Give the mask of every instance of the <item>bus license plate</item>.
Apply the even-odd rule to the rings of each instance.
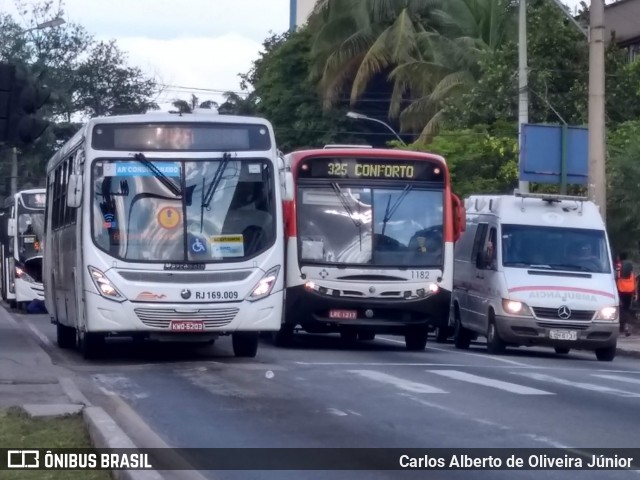
[[[175,331],[183,331],[181,332],[190,331],[204,331],[204,323],[201,321],[193,321],[175,320],[170,322],[170,330]]]
[[[355,310],[330,310],[329,313],[329,318],[334,319],[344,319],[349,320],[356,319],[357,317],[357,311]]]
[[[561,330],[555,329],[557,330],[549,330],[549,339],[576,341],[577,339],[577,331],[567,330]]]

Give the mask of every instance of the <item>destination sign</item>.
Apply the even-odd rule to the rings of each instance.
[[[443,168],[435,162],[419,160],[381,159],[346,158],[313,158],[302,163],[299,168],[299,177],[304,178],[368,179],[385,180],[413,180],[435,182],[444,182]]]

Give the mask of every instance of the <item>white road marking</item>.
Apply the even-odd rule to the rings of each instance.
[[[623,382],[634,384],[640,384],[640,379],[634,378],[630,378],[618,375],[600,374],[592,374],[592,376],[607,379]]]
[[[427,370],[432,373],[453,379],[507,391],[512,393],[524,395],[554,395],[554,393],[525,386],[475,375],[464,372],[453,370]]]
[[[347,416],[348,414],[338,409],[334,408],[329,408],[327,409],[328,413],[338,416]]]
[[[624,397],[633,397],[637,398],[640,397],[640,393],[629,392],[595,384],[580,382],[576,382],[544,374],[529,372],[511,372],[512,374],[525,376],[535,380],[548,382],[582,389],[597,392],[611,394]]]
[[[392,385],[400,389],[414,393],[448,393],[448,392],[432,386],[425,384],[411,381],[373,370],[349,370],[350,373],[353,373],[378,382]]]
[[[493,360],[519,366],[530,366],[523,363],[512,360],[490,355],[486,355],[468,352],[464,352],[459,350],[455,350],[456,355],[458,354],[476,357],[481,357],[486,359]],[[427,349],[449,353],[455,353],[452,350],[428,346]],[[393,339],[383,337],[379,337],[379,339],[387,342],[405,344],[405,342]]]
[[[351,365],[356,366],[420,366],[418,367],[427,366],[440,366],[457,367],[461,368],[474,366],[473,365],[455,364],[429,363],[405,363],[383,362],[306,362],[296,361],[295,364],[309,366],[347,366]]]

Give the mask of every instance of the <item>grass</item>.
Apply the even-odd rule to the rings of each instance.
[[[0,448],[92,448],[92,446],[81,415],[41,419],[31,418],[20,409],[0,410]],[[0,472],[1,480],[29,480],[33,479],[44,480],[112,480],[109,470],[30,470],[7,470]]]

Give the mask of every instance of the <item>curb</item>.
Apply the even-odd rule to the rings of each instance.
[[[640,351],[636,350],[633,350],[629,349],[629,350],[618,347],[616,353],[617,356],[621,356],[631,358],[640,358]]]
[[[129,437],[101,407],[89,406],[84,408],[83,413],[83,417],[87,425],[92,443],[95,448],[102,449],[135,449],[136,447]],[[114,478],[118,480],[164,480],[164,477],[154,470],[112,470],[111,473]]]

